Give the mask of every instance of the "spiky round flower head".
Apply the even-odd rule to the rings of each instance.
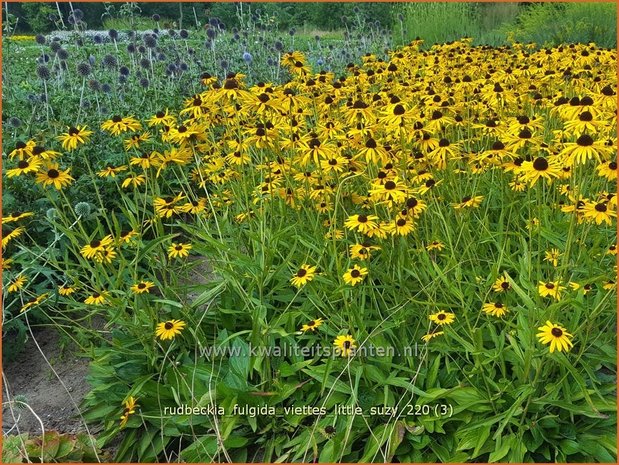
[[[131,73],[130,72],[129,68],[125,66],[121,66],[119,69],[119,71],[120,75],[127,76]]]
[[[46,212],[46,216],[48,220],[48,221],[53,222],[57,216],[57,209],[55,208],[48,208]]]
[[[229,63],[225,60],[221,60],[220,65],[223,70],[227,70],[229,67]]]
[[[187,30],[183,29],[181,29],[179,34],[182,39],[187,39],[189,36],[189,34]]]
[[[149,80],[146,78],[142,78],[141,80],[140,78],[139,85],[143,88],[148,88],[150,84]]]
[[[127,76],[123,75],[119,75],[118,78],[118,83],[122,85],[122,84],[126,84],[128,79],[127,80]]]
[[[103,83],[101,86],[101,90],[102,92],[107,94],[111,93],[112,90],[110,85],[107,83]]]
[[[135,44],[131,43],[129,43],[126,48],[128,53],[133,54],[136,52],[136,48]]]
[[[84,16],[84,14],[82,10],[78,8],[74,8],[72,13],[74,17],[77,21],[79,21],[83,20]]]
[[[14,117],[10,117],[8,121],[8,124],[14,128],[19,128],[22,124],[21,120],[17,117],[16,117],[12,116]]]
[[[179,66],[179,69],[184,72],[188,71],[188,69],[189,69],[187,64],[183,62],[181,62]]]
[[[93,42],[96,44],[102,44],[103,42],[103,37],[98,34],[96,34],[93,38]]]
[[[157,47],[157,38],[152,34],[145,34],[143,37],[143,41],[145,46],[149,48],[153,49]]]
[[[48,67],[44,65],[41,65],[37,67],[37,76],[41,79],[45,81],[49,80],[51,77],[51,73]]]
[[[152,15],[151,19],[156,22],[160,21],[160,15],[155,13],[155,14]]]
[[[171,37],[176,37],[177,33],[176,32],[174,29],[169,29],[168,31],[168,35]]]
[[[252,55],[249,52],[245,51],[242,56],[243,60],[248,64],[252,63],[253,59]]]
[[[216,34],[216,33],[215,29],[210,28],[206,30],[207,36],[211,40],[215,38]]]
[[[90,216],[91,212],[91,207],[89,203],[85,202],[79,202],[74,206],[74,210],[77,215],[82,217],[86,217]]]
[[[108,32],[108,36],[114,41],[116,41],[117,40],[119,36],[118,31],[117,31],[114,29],[110,29]]]
[[[294,27],[290,29],[288,33],[290,36],[294,36],[296,34],[296,30]]]
[[[63,48],[59,48],[56,52],[57,57],[61,60],[66,60],[69,58],[69,54],[67,50]]]
[[[209,25],[213,27],[217,27],[219,23],[219,19],[215,17],[209,19]]]
[[[139,63],[141,67],[146,69],[150,68],[151,64],[151,61],[147,58],[142,58]]]
[[[40,45],[44,45],[46,42],[46,37],[41,34],[37,34],[35,37],[35,39],[36,43]]]
[[[92,70],[91,65],[85,62],[82,62],[77,65],[77,71],[80,76],[85,77],[89,76],[91,74]]]
[[[55,53],[56,53],[61,49],[61,45],[60,43],[56,41],[52,41],[49,46],[51,51]]]
[[[144,54],[146,52],[146,48],[142,45],[140,45],[137,47],[137,51],[142,54]]]
[[[88,83],[89,88],[94,92],[100,92],[101,90],[101,86],[100,82],[94,79],[90,79]]]
[[[105,67],[111,69],[116,68],[118,64],[118,61],[116,57],[110,54],[106,54],[103,58],[102,62]]]

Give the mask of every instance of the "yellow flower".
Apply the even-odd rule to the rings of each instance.
[[[441,241],[437,241],[435,240],[426,246],[426,248],[428,251],[435,250],[435,249],[439,251],[443,250],[445,246],[444,245]]]
[[[71,151],[75,150],[80,144],[85,144],[88,140],[89,136],[93,134],[93,131],[88,130],[86,126],[76,126],[74,127],[70,127],[67,133],[64,133],[57,137],[58,140],[62,142],[62,146],[64,150]]]
[[[487,314],[495,316],[500,318],[509,312],[508,307],[501,303],[497,302],[492,302],[483,305],[482,310]]]
[[[322,318],[318,318],[316,319],[311,321],[306,324],[302,324],[301,330],[304,332],[310,331],[314,332],[318,327],[322,325],[323,321],[323,319]]]
[[[442,335],[445,333],[442,331],[437,331],[439,332],[428,333],[421,337],[422,341],[427,343],[432,339],[440,335]]]
[[[176,335],[180,334],[186,325],[186,323],[180,320],[173,320],[175,319],[159,323],[157,326],[155,334],[162,340],[173,339]]]
[[[76,288],[71,286],[67,286],[65,283],[65,285],[59,286],[58,291],[59,294],[63,296],[68,296],[76,292]]]
[[[366,233],[369,231],[378,227],[376,220],[378,220],[378,217],[374,215],[365,215],[353,215],[348,218],[345,223],[345,227],[351,230],[357,230],[362,233]]]
[[[192,248],[192,244],[176,243],[172,243],[168,248],[168,258],[183,258],[188,256],[189,252]]]
[[[358,266],[359,265],[355,265],[351,268],[349,268],[343,276],[344,281],[348,284],[354,286],[362,281],[363,281],[364,277],[368,274],[367,268]]]
[[[133,173],[130,173],[126,179],[121,184],[122,188],[126,188],[130,186],[137,187],[145,183],[147,178],[143,175],[137,175]]]
[[[428,317],[431,321],[439,325],[448,325],[454,322],[455,318],[455,314],[451,312],[447,312],[443,310],[439,310],[438,312],[430,315]]]
[[[117,135],[123,132],[130,131],[128,130],[135,131],[141,129],[141,125],[136,119],[131,116],[127,117],[114,116],[109,120],[105,121],[101,126],[102,129],[109,132],[114,135]]]
[[[8,285],[7,289],[9,293],[12,293],[22,289],[25,284],[26,284],[27,280],[26,276],[22,275],[18,275],[12,283]]]
[[[549,296],[555,298],[556,300],[560,300],[562,291],[565,290],[565,286],[560,285],[559,281],[545,283],[540,280],[538,288],[538,292],[540,296],[545,297]]]
[[[114,166],[108,166],[101,170],[96,173],[100,177],[116,177],[117,174],[123,171],[127,170],[127,166],[122,165],[124,166],[112,167]]]
[[[58,164],[49,164],[46,170],[36,174],[36,182],[43,185],[45,187],[51,185],[58,190],[60,190],[70,184],[74,180],[69,174],[70,168],[64,171],[60,170]]]
[[[43,294],[38,296],[31,299],[25,304],[21,307],[20,313],[22,313],[34,306],[39,305],[42,301],[46,299],[48,295],[49,294],[45,293]]]
[[[555,267],[557,267],[559,259],[562,255],[558,249],[554,248],[547,251],[545,251],[545,256],[544,261],[547,261],[551,263]]]
[[[136,294],[148,293],[150,292],[150,288],[154,287],[154,283],[149,281],[141,281],[137,283],[136,283],[129,289]]]
[[[106,235],[102,240],[94,239],[88,244],[82,247],[81,253],[85,258],[90,259],[97,259],[99,262],[105,251],[105,248],[113,244],[113,239],[111,235]]]
[[[314,266],[303,264],[295,274],[290,280],[291,283],[298,288],[303,286],[312,280],[315,275],[317,267]]]
[[[14,213],[10,213],[7,217],[2,217],[2,223],[8,223],[18,221],[21,219],[32,216],[35,214],[31,212],[25,212],[21,213],[17,212],[12,212]]]
[[[563,351],[569,351],[572,346],[573,348],[573,343],[571,342],[572,334],[568,333],[566,329],[559,325],[551,323],[550,321],[546,321],[545,325],[538,328],[539,332],[537,336],[542,344],[550,344],[550,354],[556,350],[560,352]]]
[[[128,421],[130,415],[134,414],[137,406],[138,406],[137,401],[133,396],[129,396],[123,403],[124,407],[123,413],[120,418],[121,422],[120,423],[120,427],[123,428]]]
[[[341,335],[336,337],[333,345],[337,348],[337,352],[343,357],[348,357],[354,354],[357,347],[354,340],[352,336],[348,335]]]
[[[108,292],[104,291],[100,293],[99,292],[95,292],[93,293],[84,300],[84,303],[90,305],[102,305],[108,302],[107,301]]]
[[[493,290],[498,293],[508,291],[511,287],[509,282],[506,277],[499,277],[494,283],[492,287]]]

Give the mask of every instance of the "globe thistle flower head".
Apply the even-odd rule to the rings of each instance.
[[[51,73],[48,67],[44,65],[40,65],[39,67],[38,65],[36,72],[38,77],[42,80],[46,81],[50,79],[51,77]]]
[[[181,29],[179,33],[180,37],[183,39],[187,39],[189,36],[189,34],[187,30],[183,29]]]
[[[156,47],[157,45],[157,39],[154,35],[150,34],[145,34],[143,37],[143,41],[145,46],[152,49]]]
[[[40,45],[44,45],[46,42],[46,37],[41,34],[37,34],[35,37],[35,42]]]
[[[119,36],[118,31],[114,29],[110,29],[108,32],[108,36],[114,41],[116,41],[117,40]]]
[[[67,50],[63,48],[59,48],[56,53],[58,59],[63,60],[63,61],[68,59],[69,58],[69,54]]]
[[[111,69],[116,68],[117,64],[118,66],[118,61],[116,57],[110,54],[106,54],[103,58],[102,62],[105,67]]]
[[[49,46],[51,51],[55,53],[57,53],[62,47],[60,43],[56,41],[52,41]]]
[[[160,15],[155,13],[151,17],[152,20],[156,22],[160,21]]]
[[[93,37],[93,42],[98,45],[103,43],[103,37],[101,35],[97,34]]]
[[[82,62],[77,65],[77,71],[80,76],[85,77],[86,77],[91,74],[92,70],[90,64],[85,62]]]
[[[85,202],[77,202],[74,207],[75,214],[81,217],[86,217],[90,216],[91,212],[91,207],[89,203]]]
[[[245,51],[242,56],[243,60],[244,61],[248,64],[252,63],[253,59],[252,55],[249,52]]]

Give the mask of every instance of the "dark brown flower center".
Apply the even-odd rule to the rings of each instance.
[[[356,278],[360,276],[360,271],[356,269],[353,269],[351,272],[351,276],[354,278]]]
[[[396,223],[398,225],[396,226],[403,227],[405,224],[406,226],[407,221],[406,220],[401,218],[402,219],[398,219]]]
[[[607,208],[606,203],[602,202],[595,205],[595,210],[602,213],[607,211]]]
[[[373,149],[377,147],[377,145],[376,141],[372,138],[371,138],[367,140],[365,146],[367,147],[365,148],[369,148]]]
[[[562,336],[563,335],[563,331],[559,328],[555,327],[553,329],[552,327],[551,333],[553,336],[558,338]]]
[[[539,157],[534,160],[533,164],[533,168],[538,171],[543,171],[547,170],[549,166],[548,162],[545,158],[541,157]]]
[[[60,174],[58,170],[54,169],[50,169],[47,173],[49,178],[54,179],[58,178]]]
[[[122,117],[118,116],[114,116],[113,118],[112,116],[112,122],[117,123],[118,123],[122,121]]]
[[[18,168],[21,169],[25,169],[29,167],[30,165],[28,161],[24,160],[20,160],[18,164]]]
[[[447,314],[441,313],[437,315],[437,319],[443,321],[441,320],[445,320],[447,316],[445,315]]]
[[[587,134],[583,134],[576,141],[579,146],[591,146],[594,142],[592,138]]]
[[[139,288],[137,289],[145,289],[147,287],[145,283],[139,283],[137,287]]]
[[[166,330],[171,330],[174,326],[172,322],[166,322],[164,326]]]
[[[396,188],[396,184],[394,181],[390,180],[386,182],[384,186],[386,190],[392,190]]]
[[[545,286],[546,288],[551,290],[555,288],[555,285],[552,283],[549,283],[545,284]]]
[[[501,288],[504,289],[508,289],[510,285],[508,282],[502,282],[501,284]]]
[[[302,268],[303,269],[299,269],[296,275],[301,278],[302,277],[306,276],[307,272],[307,270]]]

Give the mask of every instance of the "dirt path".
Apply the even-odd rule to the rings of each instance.
[[[75,357],[74,352],[70,347],[61,354],[58,333],[54,328],[43,328],[33,331],[35,341],[31,338],[27,341],[26,346],[16,359],[5,364],[3,368],[3,384],[2,388],[3,402],[2,418],[4,434],[9,431],[13,434],[27,432],[33,435],[41,433],[41,421],[45,430],[55,430],[62,433],[74,433],[86,430],[76,408],[90,389],[86,379],[88,371],[88,359]],[[25,407],[20,410],[5,405],[19,395],[21,400],[29,405],[39,419]]]

